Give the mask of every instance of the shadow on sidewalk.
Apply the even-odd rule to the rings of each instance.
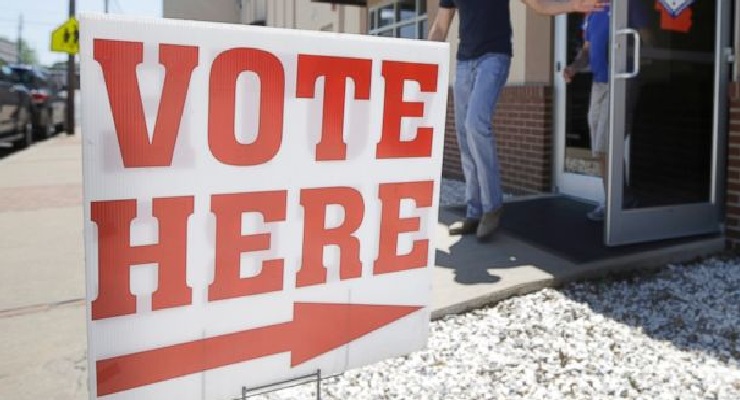
[[[514,268],[521,265],[521,262],[505,251],[494,251],[488,245],[479,243],[474,235],[463,236],[446,251],[437,249],[435,255],[435,266],[452,269],[455,274],[455,282],[466,285],[487,284],[499,282],[501,278],[490,270]],[[459,218],[457,214],[459,210],[454,206],[442,207],[439,214],[439,222],[447,227]],[[497,232],[490,243],[495,243],[498,236]]]

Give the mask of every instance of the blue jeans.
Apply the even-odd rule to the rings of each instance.
[[[466,218],[480,218],[482,214],[496,210],[504,204],[496,142],[493,131],[492,118],[500,93],[508,78],[511,60],[509,55],[489,53],[472,60],[458,60],[454,90],[455,122],[458,142],[466,185]]]

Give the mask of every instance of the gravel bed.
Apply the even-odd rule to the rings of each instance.
[[[326,379],[323,388],[323,399],[591,399],[740,399],[740,259],[729,260],[711,259],[699,264],[666,267],[657,272],[622,278],[568,284],[560,290],[549,289],[500,302],[492,307],[432,322],[428,349]],[[314,387],[299,387],[252,398],[257,399],[313,399],[315,395]]]
[[[440,206],[445,206],[465,204],[465,182],[442,178],[441,182],[440,195]]]
[[[465,182],[444,178],[441,179],[440,198],[440,207],[453,206],[465,206]],[[504,201],[514,200],[517,197],[508,193],[504,193]]]

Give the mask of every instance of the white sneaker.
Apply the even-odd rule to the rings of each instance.
[[[592,221],[596,222],[600,222],[604,220],[605,209],[603,205],[599,205],[591,211],[587,213],[587,218]]]

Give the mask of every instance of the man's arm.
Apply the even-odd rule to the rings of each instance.
[[[447,37],[449,29],[455,14],[455,8],[444,8],[440,7],[429,32],[428,39],[432,41],[445,41]]]
[[[520,0],[524,3],[538,13],[546,15],[555,15],[573,12],[583,12],[585,13],[602,9],[605,2],[604,0]]]
[[[563,71],[563,76],[566,83],[570,83],[577,72],[582,69],[586,67],[589,63],[589,54],[590,44],[589,42],[585,42],[572,63],[566,67]]]

